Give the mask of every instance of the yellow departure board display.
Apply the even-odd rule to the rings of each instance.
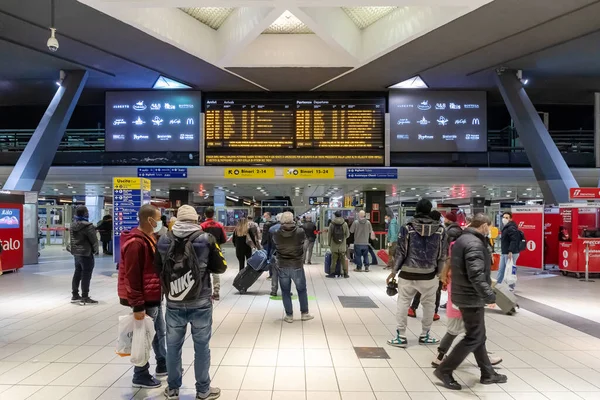
[[[384,165],[384,130],[385,98],[375,99],[342,100],[320,99],[246,100],[210,99],[206,100],[204,129],[206,150],[205,165],[316,165]]]

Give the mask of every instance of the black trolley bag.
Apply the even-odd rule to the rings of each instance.
[[[239,272],[233,281],[233,285],[241,294],[245,294],[250,287],[257,281],[264,271],[263,270],[257,271],[249,266],[247,266]]]

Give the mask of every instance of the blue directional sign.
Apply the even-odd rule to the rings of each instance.
[[[138,177],[147,178],[179,178],[179,179],[188,177],[188,168],[178,168],[174,167],[172,168],[138,168]]]
[[[346,175],[347,179],[398,179],[398,172],[397,168],[346,168]]]

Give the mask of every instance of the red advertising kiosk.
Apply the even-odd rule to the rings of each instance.
[[[23,207],[25,200],[25,196],[23,192],[9,191],[0,190],[0,245],[2,250],[0,253],[0,271],[6,271],[17,270],[23,267],[23,251],[24,247],[23,232]]]
[[[581,203],[569,203],[559,205],[560,223],[558,234],[559,246],[559,267],[563,275],[571,273],[579,277],[586,272],[586,267],[589,273],[600,273],[600,205]],[[600,200],[600,188],[575,188],[570,190],[570,196],[572,200]]]
[[[511,208],[513,220],[517,225],[519,230],[524,233],[526,242],[526,249],[520,253],[517,262],[518,266],[540,269],[544,269],[544,208],[540,206],[516,206]]]

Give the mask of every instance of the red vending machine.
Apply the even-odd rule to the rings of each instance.
[[[25,198],[23,192],[4,191],[0,191],[0,245],[2,250],[0,254],[0,271],[7,271],[16,270],[23,267],[23,206]]]

